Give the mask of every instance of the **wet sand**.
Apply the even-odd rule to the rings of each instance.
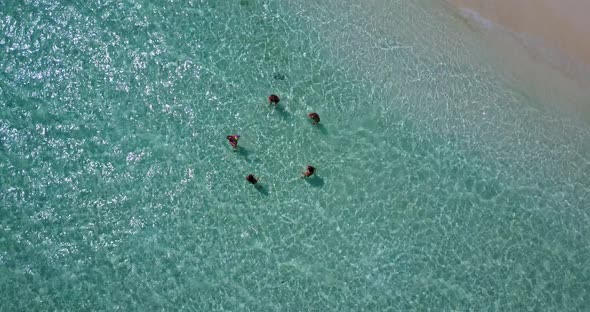
[[[448,0],[468,22],[479,25],[483,29],[491,30],[481,34],[498,52],[508,71],[524,85],[548,103],[556,104],[575,113],[585,121],[590,123],[590,19],[584,17],[590,13],[590,1],[579,0]]]
[[[518,33],[527,34],[542,41],[549,46],[558,49],[569,56],[576,58],[590,65],[590,18],[586,18],[590,13],[590,1],[584,0],[497,0],[491,1],[487,0],[447,0],[460,9],[466,8],[475,11],[485,18]]]

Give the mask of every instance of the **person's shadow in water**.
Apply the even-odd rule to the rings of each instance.
[[[277,115],[283,119],[288,120],[291,115],[283,106],[279,105],[278,105],[274,108],[273,108]]]
[[[311,177],[305,178],[305,181],[310,185],[314,187],[320,187],[324,186],[325,182],[324,179],[316,175],[314,175]]]
[[[314,126],[322,133],[322,134],[327,135],[328,133],[327,129],[321,124],[318,124]]]
[[[252,161],[249,158],[250,152],[245,147],[239,146],[235,151],[238,155],[244,157],[245,160],[249,162]]]
[[[238,156],[244,157],[244,159],[248,162],[262,163],[261,162],[261,160],[257,157],[255,155],[253,159],[249,158],[250,152],[249,150],[244,147],[240,146],[239,148],[234,151],[238,154]]]
[[[261,184],[257,184],[256,183],[255,188],[258,192],[264,196],[268,196],[269,194],[268,190],[262,185]]]

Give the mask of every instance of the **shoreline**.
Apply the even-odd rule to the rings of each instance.
[[[561,20],[568,10],[564,8],[554,9],[556,13],[552,15],[547,12],[556,4],[551,0],[541,0],[533,5],[531,0],[498,0],[492,5],[483,0],[447,0],[453,10],[466,22],[477,29],[495,51],[506,72],[520,82],[528,89],[533,90],[538,97],[548,104],[553,103],[577,115],[585,122],[590,123],[590,62],[590,18],[587,22],[574,19],[564,22],[563,26],[552,29],[553,25]],[[586,40],[576,45],[568,44],[572,34],[578,34],[588,32],[588,36],[579,38]],[[583,4],[577,3],[577,0],[567,0],[561,4],[572,3],[586,7],[590,13],[590,2]],[[573,32],[561,37],[568,29],[577,29]],[[585,23],[589,24],[588,29],[580,29]]]
[[[446,0],[464,13],[467,9],[478,14],[482,18],[516,33],[524,35],[533,41],[535,45],[543,45],[573,60],[578,60],[586,64],[590,64],[590,20],[583,13],[590,13],[590,2],[581,0],[496,0],[492,3],[484,0]]]

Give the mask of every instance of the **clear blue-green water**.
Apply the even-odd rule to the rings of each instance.
[[[370,0],[110,1],[0,0],[0,311],[450,311],[582,311],[590,309],[590,128],[588,124],[558,113],[502,73],[477,35],[437,1]],[[307,180],[297,179],[307,163],[317,167],[317,177]],[[224,136],[239,132],[241,149],[232,152]],[[255,189],[243,179],[249,172],[259,176],[263,189]],[[265,104],[270,92],[283,98],[276,111]],[[313,127],[305,117],[314,110],[322,117],[321,127]]]

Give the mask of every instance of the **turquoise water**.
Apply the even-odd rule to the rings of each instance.
[[[535,96],[501,73],[476,33],[435,1],[262,1],[40,1],[0,1],[0,311],[114,311],[194,310],[199,311],[347,311],[454,310],[581,311],[590,307],[590,126],[545,107]],[[317,177],[307,180],[297,179],[307,163],[317,167]],[[241,149],[234,153],[224,138],[239,132]],[[270,92],[283,98],[276,111],[265,104]],[[243,179],[250,172],[260,177],[261,189],[255,189]],[[314,110],[322,117],[321,127],[313,127],[305,117]]]

